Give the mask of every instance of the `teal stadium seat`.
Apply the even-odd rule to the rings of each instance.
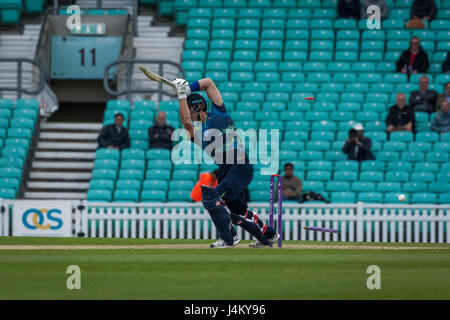
[[[384,177],[384,176],[383,172],[375,171],[365,171],[360,173],[360,181],[379,182],[383,181]]]
[[[168,194],[168,202],[192,202],[192,200],[190,197],[191,190],[170,190]]]
[[[401,157],[403,161],[416,162],[423,162],[425,159],[425,154],[421,152],[404,152]]]
[[[386,193],[384,198],[384,202],[390,204],[409,204],[410,200],[410,198],[409,194],[406,194],[402,192],[388,192],[390,193]],[[399,200],[399,195],[402,194],[406,196],[406,201],[403,202]]]
[[[382,203],[383,201],[383,196],[381,193],[377,192],[363,192],[358,194],[358,200],[359,202],[372,203]]]
[[[123,180],[128,179],[139,180],[143,180],[144,176],[144,170],[136,169],[121,169],[119,172],[119,179]]]
[[[111,190],[103,189],[92,189],[87,191],[87,200],[93,202],[111,202],[112,198],[112,192]]]
[[[118,160],[120,156],[120,151],[116,149],[112,149],[103,148],[96,150],[96,159],[113,159]]]
[[[371,192],[375,191],[375,183],[372,182],[356,181],[351,183],[351,191],[356,193],[365,192]]]
[[[430,172],[435,173],[435,174],[439,172],[439,164],[437,163],[423,162],[419,162],[421,163],[416,163],[415,162],[413,171],[416,172]]]
[[[318,181],[303,181],[302,189],[306,192],[314,191],[315,192],[322,192],[325,190],[324,187],[324,182]]]
[[[143,181],[142,188],[144,190],[161,190],[166,191],[168,188],[168,181],[157,179],[159,180],[147,180]],[[154,179],[158,178],[159,177],[155,176]]]
[[[195,182],[191,180],[174,180],[169,182],[169,188],[171,191],[178,190],[187,190],[191,191],[194,186]]]
[[[414,193],[416,194],[412,194],[411,204],[436,204],[437,202],[437,197],[435,194],[427,193]]]
[[[408,172],[402,171],[388,171],[386,174],[386,180],[392,182],[400,182],[404,183],[409,181],[409,176]]]
[[[114,202],[138,202],[139,200],[139,191],[135,190],[121,189],[120,190],[116,190],[114,193]]]
[[[435,174],[431,172],[415,172],[411,174],[411,181],[414,182],[421,182],[430,183],[435,181]]]
[[[112,191],[114,188],[114,181],[105,179],[92,179],[89,184],[89,190],[98,189],[100,189]]]
[[[340,170],[334,172],[333,179],[336,181],[342,181],[353,182],[357,181],[358,177],[358,173],[354,171]]]
[[[21,17],[22,5],[22,1],[20,0],[2,0],[0,3],[0,24],[5,25],[15,25],[20,23]]]
[[[145,160],[145,152],[142,150],[130,148],[126,149],[123,149],[121,152],[121,160]]]
[[[349,182],[335,181],[330,181],[326,183],[325,191],[328,192],[346,192],[350,191],[350,186]]]
[[[145,161],[143,160],[127,159],[121,161],[120,166],[121,170],[124,169],[133,169],[144,170],[145,168]]]
[[[149,168],[146,172],[145,174],[146,180],[151,180],[155,178],[156,177],[161,180],[168,181],[170,180],[171,172],[170,170],[166,169],[153,168]]]
[[[409,193],[427,192],[427,187],[426,183],[422,182],[411,182],[411,181],[403,184],[403,191]]]
[[[351,192],[332,192],[331,195],[331,202],[336,203],[354,203],[356,199],[356,197],[355,193]]]
[[[98,169],[94,168],[94,169],[92,172],[92,179],[96,179],[107,180],[107,179],[111,180],[115,180],[117,176],[117,171],[113,169]]]
[[[429,184],[428,191],[431,193],[439,194],[444,193],[448,193],[450,189],[450,185],[449,183],[440,181],[441,182],[433,182]]]
[[[439,201],[438,199],[439,204],[446,204],[446,205],[450,204],[450,193],[444,193],[439,195]]]
[[[450,171],[444,171],[446,172],[441,172],[437,174],[437,181],[440,182],[445,182],[450,183]]]
[[[106,169],[117,170],[119,166],[119,164],[118,160],[112,159],[105,159],[99,158],[94,161],[94,168],[97,169]]]
[[[140,191],[141,185],[141,181],[139,180],[127,179],[123,179],[125,180],[118,180],[116,184],[116,190],[133,190]]]
[[[448,142],[436,142],[433,147],[433,151],[441,153],[450,153],[450,143]]]
[[[387,164],[387,170],[390,171],[401,171],[406,172],[408,173],[412,171],[412,167],[413,167],[412,163],[404,161],[394,161],[396,162],[391,162]]]

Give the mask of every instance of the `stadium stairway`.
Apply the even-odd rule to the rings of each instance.
[[[102,125],[101,123],[78,123],[56,122],[43,122],[40,128],[40,137],[33,161],[28,182],[25,191],[24,198],[29,199],[85,199],[93,166],[97,144],[96,140]]]
[[[19,35],[15,34],[4,34],[0,35],[0,58],[25,58],[34,60],[35,50],[39,36],[41,25],[39,24],[26,24],[24,27],[24,33]],[[0,72],[1,76],[0,81],[0,86],[11,86],[17,82],[17,64],[12,62],[0,62]],[[24,63],[23,66],[24,73],[23,74],[23,87],[27,89],[31,89],[32,81],[32,66],[28,63]],[[16,99],[17,95],[16,92],[7,91],[9,92],[3,92],[3,98],[8,99]],[[21,98],[33,98],[35,97],[24,94]]]
[[[168,60],[180,64],[184,45],[184,37],[170,37],[171,26],[156,26],[152,25],[153,21],[153,16],[138,16],[138,36],[134,37],[133,42],[135,50],[135,59]],[[132,75],[133,87],[139,88],[156,89],[158,88],[158,83],[148,81],[142,73],[135,68]],[[178,68],[167,65],[164,68],[162,75],[169,79],[173,79],[178,76]],[[157,65],[146,64],[147,67],[154,70],[159,70]],[[143,96],[139,96],[138,99],[143,99]]]

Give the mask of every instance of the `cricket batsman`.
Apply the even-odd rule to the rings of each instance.
[[[235,126],[226,109],[220,93],[213,81],[209,78],[202,79],[189,84],[186,80],[177,78],[174,82],[175,86],[174,91],[178,95],[180,119],[185,129],[190,135],[192,141],[202,147],[207,153],[208,147],[214,141],[211,137],[215,131],[221,133],[218,141],[214,140],[215,145],[220,141],[220,147],[211,150],[211,157],[218,166],[218,185],[214,188],[202,184],[201,189],[203,206],[209,213],[220,238],[209,246],[213,248],[226,248],[237,245],[240,240],[233,225],[238,225],[255,237],[256,241],[249,245],[254,248],[261,248],[270,244],[277,242],[280,236],[274,229],[267,226],[264,221],[260,220],[255,212],[248,210],[245,194],[245,190],[253,179],[253,167],[241,143],[236,139],[228,140],[230,131],[235,132]],[[194,92],[204,90],[211,102],[211,111],[207,113],[207,104],[202,95]],[[195,127],[194,122],[202,124]]]

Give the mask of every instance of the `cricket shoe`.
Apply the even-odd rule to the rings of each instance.
[[[210,244],[210,247],[213,248],[226,248],[230,247],[223,239],[219,239],[215,242]],[[235,246],[239,244],[240,242],[240,240],[237,234],[233,238],[233,245],[231,246]]]
[[[254,248],[263,248],[265,245],[261,242],[258,240],[256,240],[256,241],[249,244],[249,247]],[[268,242],[272,244],[277,242],[279,240],[280,236],[277,232],[272,238],[268,239]]]

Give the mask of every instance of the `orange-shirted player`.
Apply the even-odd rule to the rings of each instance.
[[[209,172],[201,173],[200,176],[199,180],[192,189],[191,196],[191,197],[195,203],[196,202],[202,201],[201,185],[205,185],[214,188],[217,186],[218,170],[214,170],[213,172]]]

